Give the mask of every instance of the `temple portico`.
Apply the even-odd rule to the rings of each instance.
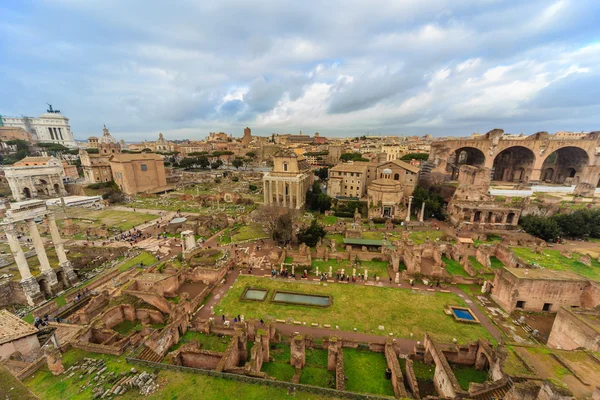
[[[264,205],[274,205],[294,209],[302,209],[306,201],[306,193],[310,188],[312,184],[312,175],[311,166],[306,162],[304,158],[289,151],[281,150],[273,156],[274,164],[273,171],[264,175],[263,180]]]
[[[47,209],[44,201],[27,201],[29,202],[15,203],[11,204],[11,209],[7,211],[7,216],[2,224],[13,256],[21,277],[21,285],[29,304],[34,305],[44,300],[44,294],[50,296],[55,294],[65,287],[69,287],[77,282],[77,277],[72,268],[71,264],[67,259],[63,244],[53,212]],[[53,243],[55,247],[62,273],[62,286],[55,271],[50,265],[39,230],[33,218],[45,216],[48,221]],[[25,222],[29,231],[40,265],[40,274],[37,278],[32,275],[30,268],[17,236],[16,227],[17,222]]]

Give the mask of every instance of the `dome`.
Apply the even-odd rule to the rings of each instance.
[[[381,172],[385,175],[390,175],[392,174],[392,170],[388,168],[385,169]]]
[[[115,139],[112,136],[106,127],[107,126],[104,126],[102,139],[101,137],[99,140],[99,143],[104,144],[115,144],[117,143]]]

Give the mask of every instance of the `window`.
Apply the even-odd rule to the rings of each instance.
[[[516,304],[516,308],[524,309],[525,301],[517,301]]]
[[[287,162],[284,162],[283,165],[283,169],[284,171],[288,171],[288,166]]]
[[[145,164],[141,164],[141,171],[147,171],[147,165]]]
[[[549,312],[551,311],[552,303],[544,303],[543,307],[543,311],[545,312]]]

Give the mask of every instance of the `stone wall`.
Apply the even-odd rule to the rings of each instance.
[[[567,350],[573,350],[582,347],[592,351],[600,351],[600,330],[597,322],[600,316],[600,311],[579,309],[573,310],[566,307],[561,307],[558,312],[553,324],[551,332],[547,343],[549,347]]]
[[[451,368],[442,351],[434,340],[426,333],[423,344],[425,348],[425,363],[428,364],[435,363],[435,371],[433,380],[435,388],[440,396],[453,398],[460,394],[464,394]]]
[[[385,346],[385,355],[387,366],[391,372],[391,381],[394,391],[396,398],[404,398],[408,397],[404,385],[404,380],[403,376],[396,352],[394,351],[391,339],[387,339]]]
[[[221,280],[226,275],[227,269],[224,265],[219,268],[214,269],[212,268],[205,268],[197,267],[190,271],[185,271],[185,279],[188,279],[194,282],[217,282]]]
[[[188,367],[204,369],[210,369],[215,370],[223,357],[223,353],[221,353],[205,350],[197,350],[199,351],[187,352],[179,352],[178,358],[182,365]]]
[[[160,312],[155,310],[141,309],[137,309],[128,304],[121,304],[106,311],[101,318],[107,328],[112,328],[126,320],[130,321],[139,320],[145,323],[150,324],[150,323],[159,324],[164,322],[164,318]]]
[[[298,369],[302,369],[305,364],[306,344],[304,336],[300,335],[295,335],[290,342],[290,363],[294,368]]]
[[[420,395],[418,386],[418,382],[415,375],[413,367],[413,361],[409,359],[406,359],[405,364],[405,382],[408,387],[412,393],[414,398],[419,399]]]
[[[589,281],[584,291],[582,298],[582,307],[587,308],[593,308],[600,304],[600,283],[595,281]]]
[[[336,337],[330,337],[328,341],[328,371],[335,371],[336,379],[336,390],[345,390],[345,381],[344,366],[343,349],[342,345],[343,343],[341,339]]]
[[[18,304],[27,305],[28,303],[22,288],[19,282],[13,281],[5,281],[0,284],[0,307],[4,307],[9,305]]]
[[[89,324],[94,317],[95,317],[108,305],[109,301],[108,294],[102,293],[97,296],[93,296],[85,307],[75,313],[68,318],[71,323],[80,324]]]

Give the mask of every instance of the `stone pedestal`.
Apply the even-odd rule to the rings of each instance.
[[[406,222],[410,222],[411,214],[411,209],[413,196],[409,196],[409,199],[407,213],[405,220]]]
[[[32,275],[29,278],[21,280],[20,284],[21,284],[24,293],[27,299],[28,304],[31,306],[37,305],[45,300],[45,298],[36,279]]]

